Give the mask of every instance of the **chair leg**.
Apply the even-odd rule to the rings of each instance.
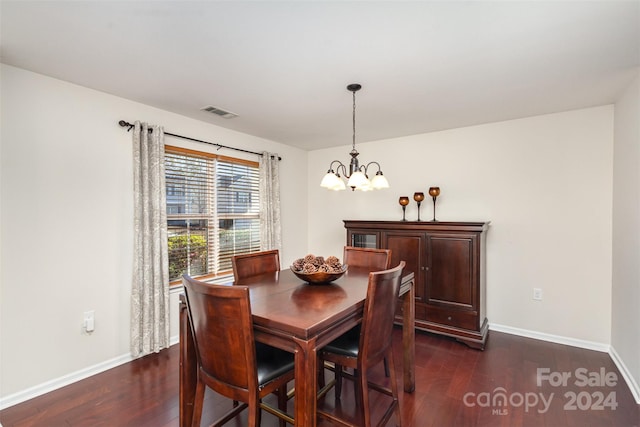
[[[261,408],[258,400],[253,402],[253,404],[249,403],[248,420],[248,427],[260,427],[261,423]]]
[[[395,406],[394,410],[396,415],[396,426],[401,427],[402,424],[401,419],[401,414],[398,393],[398,386],[397,377],[395,369],[392,369],[391,368],[390,377],[391,389],[392,393],[393,405]],[[391,350],[389,350],[388,353],[389,360],[391,361],[391,367],[393,368],[393,354]],[[385,358],[385,362],[388,360]]]
[[[191,425],[193,427],[200,427],[201,419],[202,415],[203,405],[205,390],[205,385],[198,379],[196,386],[194,401],[193,413]]]
[[[363,427],[370,427],[371,423],[369,399],[367,376],[367,371],[363,370],[355,369],[354,372],[355,401],[357,410],[359,412]]]
[[[390,377],[389,367],[388,362],[386,356],[383,361],[384,363],[384,369],[385,375],[387,378]]]
[[[335,395],[336,399],[340,399],[341,397],[343,370],[343,369],[342,365],[335,364],[335,379],[336,383],[335,388]]]
[[[280,388],[277,391],[278,403],[278,407],[281,411],[286,412],[287,410],[287,390],[286,385],[285,385]],[[279,418],[279,427],[286,427],[286,422],[283,418]]]
[[[358,369],[354,369],[353,372],[354,376],[354,380],[355,402],[356,407],[361,409],[364,407],[363,402],[363,391],[366,391],[367,385],[366,376],[362,375]],[[361,381],[364,381],[364,390],[362,386]]]
[[[324,387],[326,383],[325,382],[325,375],[324,360],[320,358],[318,358],[318,374],[317,378],[318,384],[318,388],[320,389]]]

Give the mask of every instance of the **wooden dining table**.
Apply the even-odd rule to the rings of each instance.
[[[255,276],[232,284],[247,286],[250,290],[250,300],[256,340],[295,353],[295,426],[316,427],[317,351],[325,345],[362,321],[364,302],[367,291],[369,269],[350,268],[343,276],[330,284],[311,285],[298,278],[289,269]],[[195,349],[184,297],[180,295],[180,427],[191,426],[197,371]],[[414,302],[415,293],[413,272],[403,275],[400,290],[400,302],[396,320],[402,325],[403,363],[403,380],[405,392],[413,392],[415,387],[414,357],[415,353],[414,322],[415,313]]]

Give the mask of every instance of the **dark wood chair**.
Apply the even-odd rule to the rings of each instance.
[[[264,251],[232,256],[232,263],[233,273],[236,281],[263,273],[280,271],[279,250],[267,250],[269,251]]]
[[[364,267],[369,268],[369,271],[380,271],[388,269],[391,267],[391,257],[392,251],[389,249],[383,249],[365,248],[349,246],[345,246],[343,253],[343,263],[355,267]],[[389,369],[387,361],[385,359],[384,366],[386,376],[389,377]]]
[[[392,331],[396,305],[388,302],[397,300],[405,262],[401,261],[397,267],[388,270],[370,273],[367,294],[364,305],[363,319],[361,325],[344,334],[321,349],[319,353],[319,360],[334,362],[336,375],[335,379],[319,391],[319,397],[324,396],[327,390],[334,385],[336,399],[340,398],[343,373],[342,366],[354,368],[354,378],[359,419],[352,423],[337,417],[332,412],[318,410],[319,416],[344,425],[369,427],[372,425],[369,398],[369,387],[392,397],[391,402],[377,426],[385,425],[395,412],[398,427],[402,424],[399,406],[396,373],[394,366],[392,346]],[[391,388],[368,381],[368,371],[374,366],[380,363],[385,359],[389,362]]]
[[[382,249],[364,248],[349,246],[345,246],[343,254],[343,264],[355,267],[365,267],[370,268],[370,271],[379,271],[389,269],[391,265],[391,249]]]
[[[196,392],[194,404],[192,426],[200,426],[205,388],[209,387],[216,392],[233,400],[242,402],[220,418],[212,426],[220,426],[230,420],[247,407],[249,407],[248,426],[260,426],[261,408],[280,418],[280,425],[284,426],[285,422],[294,423],[293,417],[286,413],[287,399],[287,383],[294,379],[294,354],[254,341],[254,333],[248,288],[244,286],[228,286],[203,283],[184,274],[183,279],[188,313],[194,338],[198,370]],[[278,409],[261,401],[265,396],[274,392],[278,395]]]

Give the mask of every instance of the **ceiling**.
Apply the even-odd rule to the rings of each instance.
[[[640,67],[640,1],[414,1],[324,1],[0,1],[1,62],[221,126],[307,150],[352,144],[352,96],[345,86],[360,82],[356,111],[357,143],[613,103]],[[239,115],[228,120],[200,110],[209,104]],[[132,122],[145,117],[121,117]],[[180,128],[166,131],[180,133]]]

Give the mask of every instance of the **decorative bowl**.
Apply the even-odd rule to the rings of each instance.
[[[337,272],[324,272],[304,273],[300,271],[296,271],[291,265],[291,271],[299,278],[310,284],[327,284],[340,278],[348,269],[348,265],[343,265],[341,271]]]

